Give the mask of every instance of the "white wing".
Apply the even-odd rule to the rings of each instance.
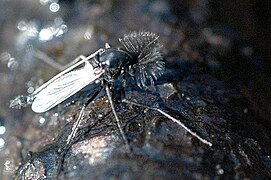
[[[104,72],[104,70],[100,68],[97,68],[93,69],[93,68],[90,64],[86,64],[82,69],[72,71],[61,76],[52,82],[38,93],[35,97],[35,98],[32,104],[32,109],[34,112],[41,113],[49,110],[65,100],[73,95],[89,84],[94,81],[101,76]]]

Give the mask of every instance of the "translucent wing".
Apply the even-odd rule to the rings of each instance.
[[[32,110],[35,112],[39,113],[47,111],[54,107],[65,100],[73,95],[89,84],[91,83],[101,76],[104,72],[105,71],[101,68],[97,68],[93,69],[93,68],[90,64],[86,64],[82,69],[72,71],[61,76],[55,80],[35,95],[35,98],[32,104]]]

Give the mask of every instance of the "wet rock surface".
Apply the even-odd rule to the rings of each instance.
[[[235,178],[239,179],[248,178],[258,178],[263,179],[269,177],[270,159],[265,153],[266,148],[262,148],[261,143],[264,144],[264,140],[255,132],[248,130],[247,126],[253,126],[249,123],[249,115],[240,110],[238,106],[243,106],[243,97],[234,89],[229,88],[222,82],[215,79],[208,75],[201,74],[188,77],[177,83],[175,87],[168,84],[157,85],[152,91],[132,91],[128,93],[129,99],[153,106],[159,102],[160,108],[164,109],[202,137],[213,143],[213,147],[209,147],[187,133],[182,127],[156,112],[142,108],[135,107],[125,104],[117,104],[118,114],[122,121],[123,128],[133,151],[128,152],[116,126],[115,119],[105,97],[91,104],[86,112],[85,121],[77,136],[75,141],[65,157],[63,163],[63,170],[58,177],[62,179],[77,179],[99,178],[103,179],[114,178],[127,178],[131,179],[144,178],[164,179],[169,178],[207,179],[212,178]],[[70,132],[70,126],[60,130],[60,137],[41,151],[33,154],[18,170],[18,178],[33,177],[42,177],[53,178],[57,176],[56,168],[62,166],[59,161],[62,153],[57,151],[62,146]],[[164,97],[159,101],[156,92],[170,86],[173,93]],[[264,131],[267,127],[263,126],[260,128]],[[162,97],[166,94],[157,94]],[[48,129],[46,133],[53,131]],[[68,116],[63,113],[63,117]]]
[[[60,3],[60,10],[55,13],[49,9],[51,4],[43,0],[39,3],[28,0],[23,3],[6,1],[0,2],[5,11],[0,11],[1,33],[2,41],[0,45],[3,50],[0,57],[5,66],[0,67],[2,73],[0,79],[1,86],[0,125],[6,127],[6,133],[0,137],[6,143],[0,148],[1,179],[126,179],[271,179],[270,138],[270,96],[269,63],[253,53],[253,46],[242,39],[239,34],[228,29],[224,26],[214,27],[209,17],[212,10],[208,5],[208,1],[181,2],[173,1],[113,1],[72,1]],[[118,47],[118,39],[131,30],[143,30],[152,31],[160,35],[167,66],[164,76],[157,82],[156,86],[142,90],[130,84],[125,93],[130,100],[153,107],[158,107],[180,121],[201,137],[212,143],[211,147],[201,142],[176,123],[154,110],[121,102],[115,102],[116,108],[131,149],[128,152],[120,134],[107,98],[102,95],[88,106],[84,114],[84,119],[76,136],[67,152],[63,153],[67,138],[84,102],[89,94],[86,90],[50,111],[42,114],[34,114],[29,107],[18,110],[8,108],[9,101],[18,95],[29,93],[49,79],[67,64],[81,54],[87,55],[104,46],[105,41]],[[42,30],[51,27],[58,29],[49,37],[42,36]],[[8,17],[8,21],[4,20],[4,16]],[[36,11],[30,11],[35,6]],[[54,60],[49,61],[48,57]]]

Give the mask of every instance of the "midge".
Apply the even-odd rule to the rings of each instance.
[[[161,45],[159,41],[159,37],[155,33],[147,32],[132,32],[119,39],[119,41],[123,47],[121,48],[113,48],[106,44],[104,49],[100,49],[88,56],[79,56],[73,65],[58,74],[37,89],[30,96],[20,96],[11,101],[10,107],[14,107],[19,108],[28,104],[32,104],[32,111],[39,113],[46,112],[70,97],[88,85],[94,83],[98,83],[100,87],[94,90],[89,99],[83,106],[76,121],[74,122],[71,133],[67,139],[67,149],[75,136],[82,119],[85,107],[103,90],[105,90],[120,132],[127,147],[129,150],[129,145],[122,128],[114,106],[111,93],[111,89],[115,87],[114,82],[122,77],[122,86],[124,89],[126,85],[125,80],[128,76],[134,78],[136,83],[140,88],[144,88],[149,85],[154,85],[154,82],[165,72],[165,61],[161,52]],[[157,111],[186,129],[189,133],[197,138],[202,142],[211,146],[212,144],[199,136],[188,128],[178,120],[160,109],[147,106],[126,99],[122,99],[122,102],[151,109]]]

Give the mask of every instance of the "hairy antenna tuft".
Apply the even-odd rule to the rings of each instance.
[[[148,85],[154,85],[154,82],[164,73],[165,69],[165,61],[162,55],[161,50],[161,45],[159,41],[159,36],[154,33],[150,32],[145,32],[139,31],[141,32],[133,32],[126,34],[123,38],[119,40],[127,51],[133,55],[138,61],[138,62],[133,65],[130,71],[132,75],[133,74],[137,84],[139,87],[144,88]]]

